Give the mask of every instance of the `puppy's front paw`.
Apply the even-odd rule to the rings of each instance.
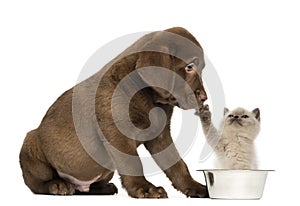
[[[163,187],[147,186],[145,187],[141,187],[137,189],[134,193],[130,194],[129,195],[136,198],[168,198],[167,194]]]
[[[191,182],[187,189],[185,189],[184,193],[187,197],[196,198],[205,198],[209,197],[208,194],[207,187],[195,181]]]

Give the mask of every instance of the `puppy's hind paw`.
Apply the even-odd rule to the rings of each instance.
[[[70,183],[63,180],[57,179],[59,180],[53,180],[48,183],[49,193],[53,195],[73,195],[75,193],[75,189],[74,185]]]

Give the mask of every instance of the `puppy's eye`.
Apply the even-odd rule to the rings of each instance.
[[[249,116],[247,115],[243,115],[240,117],[245,118],[249,118]]]
[[[235,116],[231,114],[227,116],[230,118],[233,118]]]
[[[193,63],[188,64],[185,68],[185,71],[188,73],[192,72],[195,68],[195,64]]]

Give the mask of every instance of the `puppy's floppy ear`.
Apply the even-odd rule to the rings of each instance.
[[[255,114],[255,118],[259,121],[260,121],[260,112],[259,108],[257,108],[255,109],[251,112]]]
[[[167,91],[172,91],[174,86],[175,74],[173,70],[172,58],[169,54],[169,48],[165,46],[155,45],[152,41],[145,46],[145,51],[139,53],[138,58],[136,64],[136,68],[139,75],[145,83],[152,87],[162,98],[168,98],[171,94]],[[163,89],[158,86],[163,84],[168,90]],[[151,48],[151,51],[150,51],[146,49]]]
[[[229,110],[226,106],[224,109],[224,117],[229,111]]]

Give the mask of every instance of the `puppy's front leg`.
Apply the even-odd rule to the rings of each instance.
[[[122,185],[127,191],[129,196],[137,198],[167,198],[167,194],[163,188],[154,186],[153,184],[147,181],[143,174],[143,170],[141,161],[135,148],[134,143],[128,143],[125,149],[124,147],[117,149],[114,147],[110,148],[110,152],[114,160],[115,165],[121,177]]]
[[[175,146],[171,137],[169,129],[165,129],[165,131],[161,135],[154,139],[145,143],[144,144],[147,149],[152,155],[152,156],[156,162],[165,173],[171,181],[173,186],[177,189],[183,193],[188,197],[208,197],[207,188],[203,185],[195,181],[191,176],[185,163],[181,158]]]

